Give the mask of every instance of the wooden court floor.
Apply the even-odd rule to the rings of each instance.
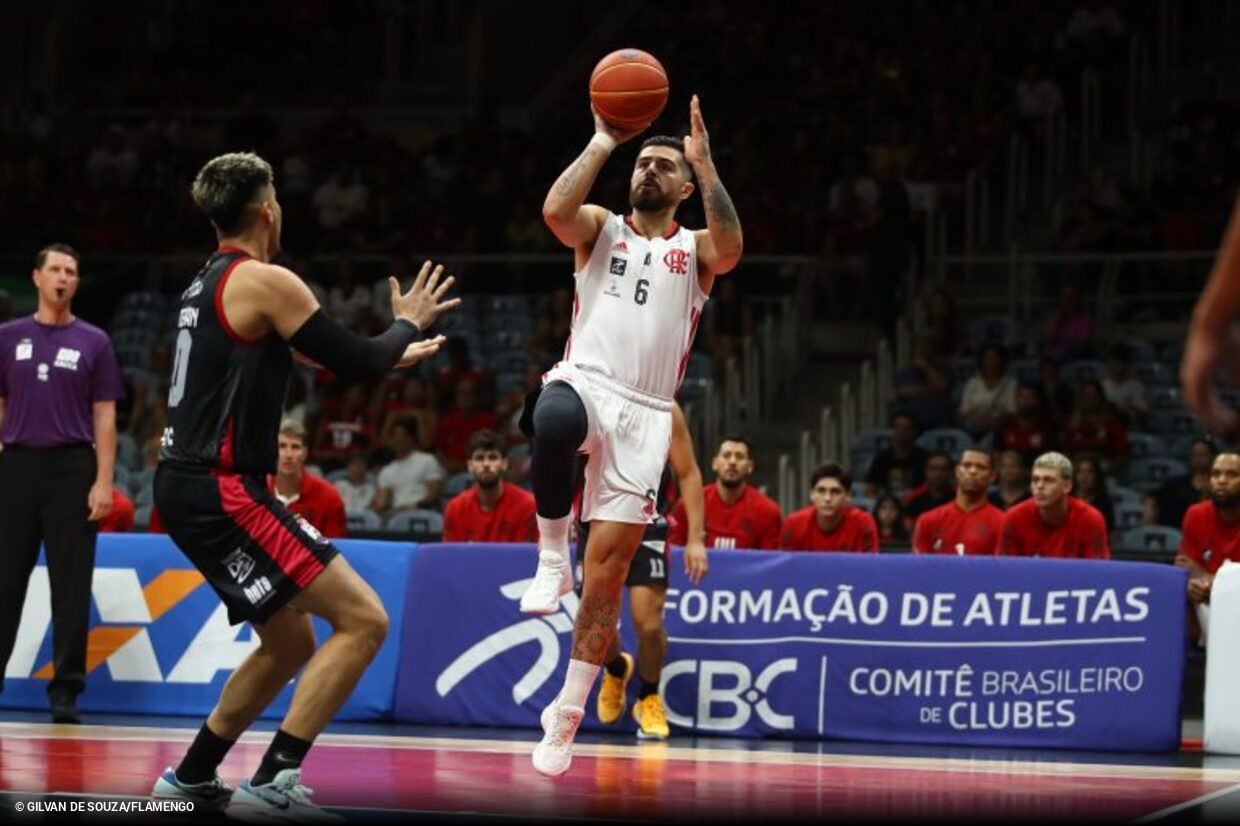
[[[304,768],[303,782],[315,789],[315,801],[355,821],[426,819],[575,821],[582,820],[668,822],[733,820],[753,823],[794,821],[828,823],[867,821],[958,822],[1086,822],[1101,823],[1240,822],[1240,758],[1207,758],[1191,747],[1174,755],[1128,755],[1021,750],[977,750],[808,742],[675,739],[665,743],[637,743],[623,736],[583,735],[569,773],[553,780],[534,773],[528,760],[535,732],[352,725],[337,727],[320,737]],[[176,764],[201,721],[179,718],[138,719],[110,716],[103,725],[61,726],[41,722],[38,715],[5,714],[0,720],[0,815],[14,822],[37,822],[30,802],[124,799],[143,797],[164,766]],[[253,772],[270,738],[270,722],[266,730],[246,734],[220,770],[233,785]]]

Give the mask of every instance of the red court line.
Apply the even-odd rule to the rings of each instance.
[[[1230,787],[1236,780],[1192,769],[1023,763],[978,761],[975,769],[959,759],[939,770],[932,761],[869,757],[860,765],[855,758],[758,752],[749,763],[742,752],[722,761],[714,750],[669,749],[666,744],[582,750],[567,775],[554,780],[538,776],[530,767],[526,744],[492,743],[494,751],[466,741],[437,741],[445,747],[318,744],[307,761],[304,781],[316,790],[315,801],[330,806],[574,817],[683,819],[716,816],[755,818],[813,818],[863,814],[869,819],[913,818],[993,820],[1005,817],[1107,821],[1130,820]],[[181,739],[82,739],[51,736],[6,736],[0,739],[0,789],[12,791],[144,795],[162,768],[178,762],[187,744]],[[257,738],[236,745],[220,773],[233,784],[254,770],[266,745]]]

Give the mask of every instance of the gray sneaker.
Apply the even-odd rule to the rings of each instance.
[[[233,793],[233,789],[224,784],[217,774],[213,780],[195,784],[182,783],[176,776],[175,770],[169,766],[154,785],[151,796],[158,799],[188,800],[194,802],[196,811],[200,806],[204,812],[218,813],[227,805]]]
[[[280,822],[322,824],[336,824],[345,822],[344,818],[315,806],[308,797],[314,791],[300,784],[300,769],[284,769],[279,772],[271,783],[253,786],[247,779],[234,791],[224,812],[227,817],[247,822],[260,823]]]

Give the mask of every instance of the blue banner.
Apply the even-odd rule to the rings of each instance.
[[[661,680],[672,729],[745,736],[803,737],[978,745],[1148,751],[1179,748],[1181,683],[1184,661],[1186,572],[1173,566],[1112,561],[712,551],[710,576],[699,587],[686,584],[679,548],[674,553],[666,619],[670,650]],[[394,713],[408,722],[538,727],[538,713],[559,691],[568,658],[577,599],[566,597],[558,614],[543,618],[522,616],[516,606],[535,565],[533,546],[423,546],[412,567],[406,625]],[[634,651],[624,609],[625,649]],[[585,725],[595,728],[592,694]]]
[[[233,669],[258,645],[258,638],[247,622],[231,627],[219,598],[166,535],[101,534],[98,539],[92,598],[87,687],[77,700],[81,711],[202,715],[210,712]],[[376,590],[390,616],[391,633],[339,715],[342,720],[380,719],[391,714],[408,571],[416,549],[412,544],[345,540],[336,543],[355,570]],[[7,667],[0,707],[48,709],[47,682],[51,675],[51,616],[47,569],[41,561],[31,577],[17,641]],[[263,716],[282,717],[291,698],[294,683],[285,688]],[[329,625],[315,619],[316,637],[321,644],[330,634]]]

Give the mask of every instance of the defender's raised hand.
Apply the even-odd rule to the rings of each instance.
[[[401,293],[399,281],[393,276],[389,277],[392,307],[394,318],[403,318],[417,325],[420,331],[425,332],[441,314],[460,305],[460,298],[442,299],[454,282],[454,277],[450,275],[441,282],[440,279],[444,269],[443,265],[435,265],[432,271],[432,262],[425,260],[409,292]]]

